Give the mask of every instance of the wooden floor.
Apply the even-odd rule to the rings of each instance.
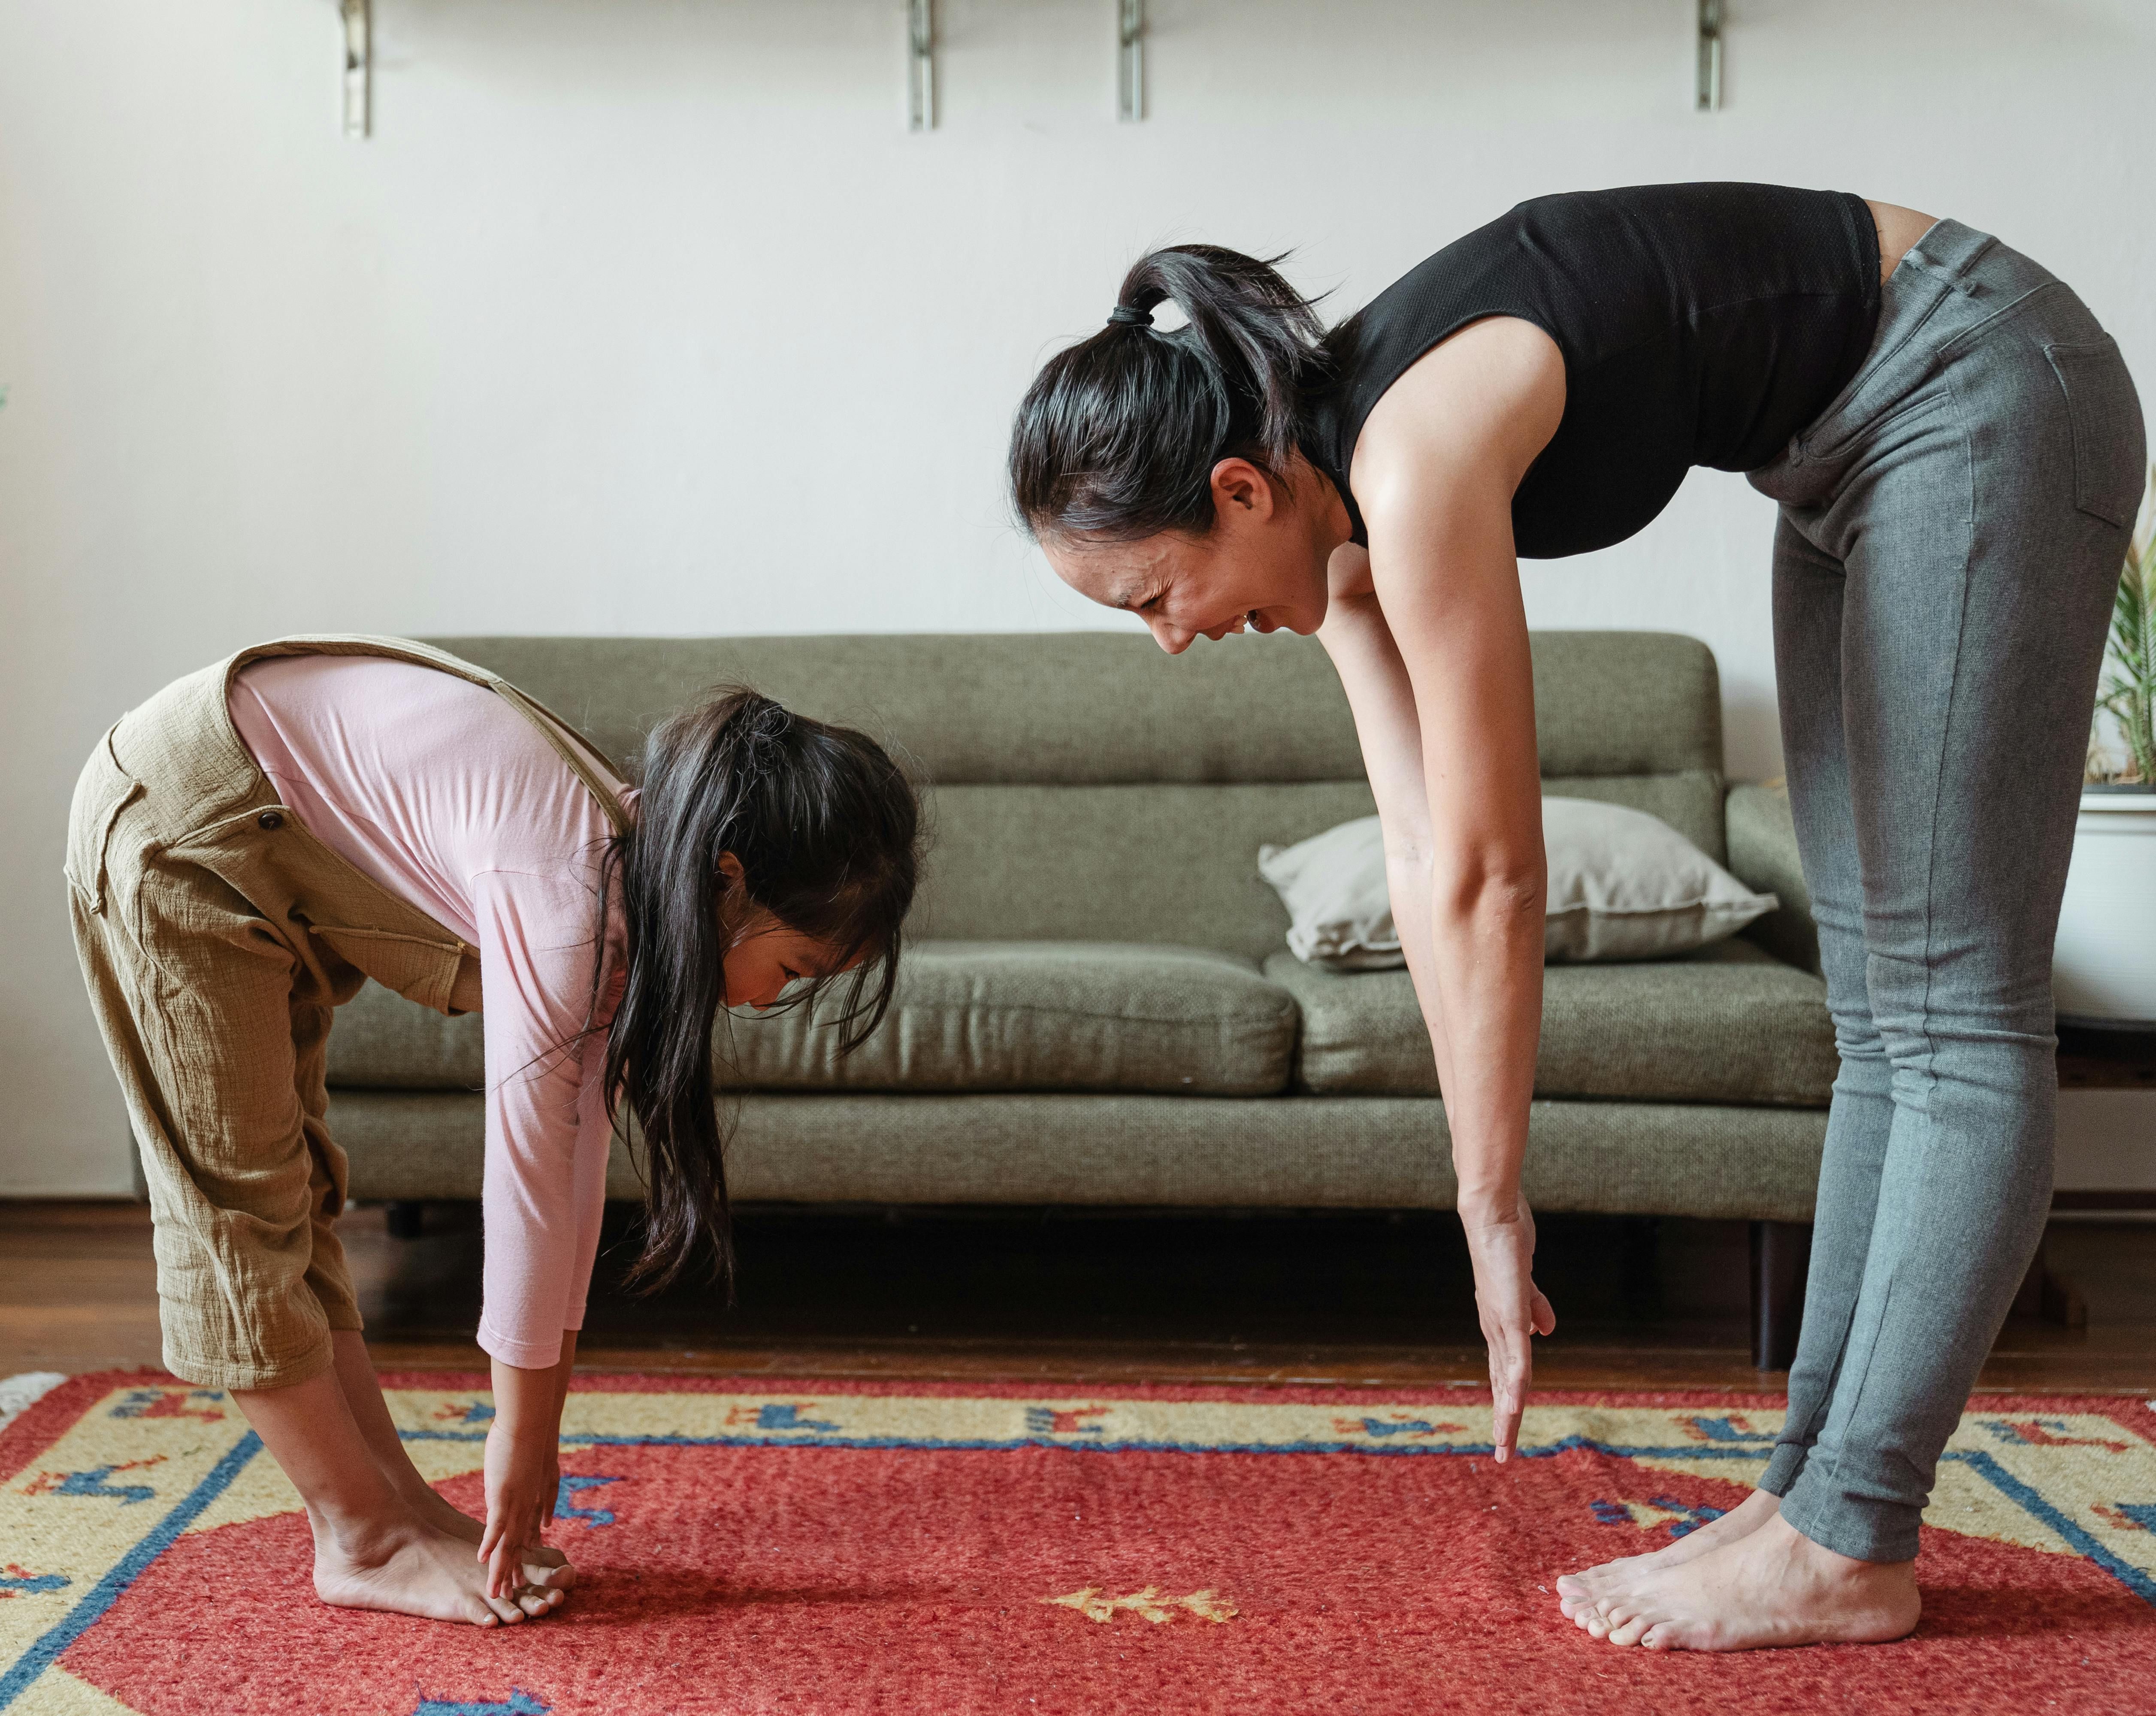
[[[763,1209],[742,1215],[740,1298],[732,1308],[702,1288],[634,1299],[615,1283],[634,1238],[629,1211],[613,1211],[581,1355],[588,1367],[778,1375],[1116,1383],[1146,1380],[1389,1386],[1478,1382],[1483,1369],[1465,1252],[1452,1217],[1440,1213],[1219,1216],[1066,1211],[999,1213]],[[1557,1335],[1537,1344],[1537,1382],[1547,1387],[1779,1388],[1781,1377],[1753,1370],[1747,1355],[1747,1231],[1740,1223],[1550,1216],[1542,1221],[1540,1279],[1559,1310]],[[159,1351],[148,1214],[131,1203],[0,1202],[0,1373],[156,1364]],[[2086,1329],[2010,1322],[1982,1377],[1986,1390],[2156,1394],[2156,1224],[2119,1217],[2052,1223],[2047,1257],[2087,1303]],[[479,1368],[485,1362],[470,1337],[478,1312],[479,1232],[470,1206],[429,1206],[422,1237],[393,1239],[379,1208],[356,1209],[343,1223],[377,1362],[386,1367]]]

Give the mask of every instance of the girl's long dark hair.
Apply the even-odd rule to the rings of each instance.
[[[1332,373],[1316,310],[1266,261],[1214,245],[1183,245],[1152,251],[1130,269],[1118,295],[1119,319],[1050,360],[1029,389],[1014,415],[1008,467],[1016,513],[1032,533],[1134,540],[1170,528],[1203,535],[1214,522],[1209,476],[1220,458],[1242,456],[1278,480],[1307,433],[1306,402]],[[1141,317],[1172,300],[1188,320],[1186,327],[1161,331]]]
[[[846,977],[822,979],[787,1004],[811,1004],[828,987],[840,989],[841,1053],[850,1052],[880,1023],[895,990],[903,921],[916,888],[920,816],[913,787],[882,747],[861,732],[800,716],[747,689],[724,687],[659,725],[645,745],[636,825],[611,842],[603,868],[598,912],[604,925],[617,884],[626,937],[627,983],[609,1028],[604,1075],[610,1116],[626,1106],[641,1135],[646,1202],[643,1248],[629,1279],[654,1291],[677,1279],[700,1258],[730,1287],[734,1260],[723,1161],[726,1134],[714,1073],[713,1028],[724,997],[723,853],[740,860],[743,899],[726,901],[729,916],[756,906],[830,950],[834,972],[861,960]]]

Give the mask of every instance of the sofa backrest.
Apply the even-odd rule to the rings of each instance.
[[[1286,916],[1255,868],[1260,843],[1290,843],[1373,809],[1344,694],[1320,645],[1287,633],[1237,638],[1169,658],[1142,633],[839,636],[703,639],[452,638],[428,640],[501,674],[574,723],[627,769],[654,722],[712,684],[747,683],[805,714],[861,726],[894,748],[927,787],[934,846],[911,928],[915,935],[976,940],[1096,940],[1204,945],[1260,957],[1281,946]],[[1657,814],[1719,861],[1724,854],[1718,682],[1712,653],[1696,639],[1653,633],[1549,632],[1532,638],[1540,768],[1546,792],[1618,802]]]

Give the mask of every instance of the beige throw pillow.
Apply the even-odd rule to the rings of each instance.
[[[1544,955],[1552,962],[1645,960],[1672,956],[1724,939],[1780,904],[1775,895],[1755,894],[1659,818],[1625,807],[1564,797],[1545,797],[1543,811],[1548,881]],[[1287,944],[1300,960],[1341,970],[1395,969],[1404,963],[1391,914],[1378,819],[1373,816],[1346,823],[1292,846],[1260,848],[1258,868],[1290,912]]]

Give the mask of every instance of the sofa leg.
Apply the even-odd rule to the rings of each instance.
[[[1810,1224],[1756,1220],[1750,1224],[1752,1341],[1753,1365],[1758,1370],[1787,1371],[1795,1355],[1803,1314],[1812,1231]]]
[[[424,1232],[424,1205],[418,1201],[393,1201],[386,1205],[385,1224],[389,1236],[400,1240],[411,1240],[419,1238]]]

